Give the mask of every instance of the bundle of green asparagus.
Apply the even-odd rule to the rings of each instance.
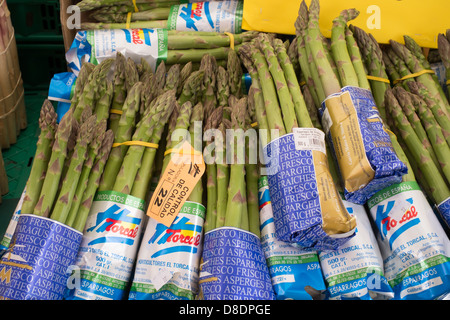
[[[281,39],[276,38],[271,35],[261,33],[255,40],[244,44],[239,49],[239,53],[244,65],[252,78],[252,83],[249,93],[250,100],[254,107],[254,116],[258,124],[261,140],[264,145],[286,135],[294,132],[296,128],[315,128],[311,117],[297,77],[298,72],[297,61],[300,66],[300,57],[292,63],[290,56],[297,56],[289,52],[290,45],[283,43]],[[326,217],[324,221],[325,229],[329,227],[328,231],[337,233],[346,232],[354,228],[354,222],[341,205],[330,211],[330,215]],[[324,159],[320,161],[321,171],[324,175],[321,179],[321,183],[330,193],[331,198],[337,197],[337,190],[330,175],[328,161]],[[291,214],[280,208],[275,208],[274,215],[279,219],[289,219],[282,217]],[[292,239],[290,233],[282,235],[286,241],[297,241],[306,247],[315,244]],[[321,240],[316,239],[315,245],[321,246]],[[283,169],[289,167],[279,163],[278,167]],[[295,41],[298,46],[298,41],[303,42],[300,37]],[[333,225],[333,221],[339,221],[339,225]],[[281,190],[276,185],[272,190]],[[297,228],[298,234],[304,231]],[[336,198],[338,205],[340,200]],[[326,220],[331,223],[328,226]],[[307,102],[312,103],[312,99]]]
[[[352,30],[347,26],[348,22],[354,19],[360,14],[356,9],[343,10],[338,17],[333,20],[331,39],[325,38],[320,32],[318,19],[319,19],[320,6],[318,0],[313,0],[309,8],[303,0],[300,6],[298,17],[295,23],[298,55],[298,60],[301,71],[305,77],[305,81],[318,109],[325,98],[334,93],[338,93],[342,87],[349,86],[353,86],[371,90],[367,77],[360,50],[356,42]]]
[[[119,25],[125,25],[128,18],[133,25],[140,27],[153,28],[167,28],[167,20],[169,16],[171,6],[182,3],[178,0],[163,0],[141,1],[139,0],[135,2],[120,0],[116,1],[106,0],[95,1],[89,0],[83,0],[77,3],[81,12],[86,13],[96,22],[90,24],[97,25],[96,28],[114,28],[114,24],[118,28],[123,28]],[[130,17],[127,16],[130,12]]]
[[[391,89],[386,90],[385,96],[385,101],[387,116],[390,126],[396,134],[399,142],[409,161],[409,165],[417,179],[418,182],[425,193],[434,204],[438,205],[450,198],[449,179],[449,145],[444,136],[448,134],[446,130],[440,126],[438,120],[430,109],[434,106],[429,104],[429,98],[423,98],[421,92],[425,91],[425,87],[419,83],[414,81],[407,84],[410,90],[408,91],[401,86]]]
[[[409,91],[408,83],[415,82],[423,84],[432,98],[438,104],[440,109],[450,118],[450,104],[436,76],[432,70],[428,61],[424,55],[420,46],[410,36],[404,36],[405,45],[390,39],[390,45],[383,49],[383,59],[390,79],[393,84],[398,86],[402,86]]]
[[[94,196],[103,168],[112,146],[114,133],[106,128],[106,119],[97,123],[97,118],[90,108],[86,107],[81,116],[79,121],[75,120],[72,109],[63,117],[59,125],[56,125],[56,114],[51,103],[47,99],[42,106],[39,122],[41,132],[37,144],[37,148],[27,185],[21,212],[25,214],[34,214],[51,218],[83,232],[83,230],[87,215],[83,214],[82,210],[75,210],[80,206],[90,207],[90,200]],[[69,157],[69,143],[73,139],[72,153]],[[63,171],[67,164],[67,171]]]

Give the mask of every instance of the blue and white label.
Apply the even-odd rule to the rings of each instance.
[[[416,182],[405,182],[383,189],[367,202],[370,212],[377,228],[377,238],[384,262],[385,275],[395,294],[394,299],[409,300],[433,300],[450,293],[450,242],[427,200]]]
[[[10,221],[6,230],[3,238],[0,243],[0,250],[5,250],[9,247],[10,243],[11,240],[16,228],[24,199],[26,192],[26,187],[25,187],[22,193],[18,203],[15,209]]]
[[[200,298],[206,300],[275,300],[275,295],[272,286],[271,279],[262,248],[260,240],[255,234],[236,228],[226,227],[222,227],[212,230],[205,234],[202,261],[200,272],[200,287],[201,289]]]
[[[205,215],[205,208],[202,204],[186,201],[181,210],[169,228],[153,219],[149,219],[140,247],[129,297],[130,300],[194,300],[198,293],[198,287],[199,267],[203,242],[203,226]]]
[[[76,35],[71,47],[66,54],[66,60],[73,73],[78,76],[82,64],[86,61],[90,62],[96,65],[109,58],[114,58],[118,52],[122,53],[126,58],[130,58],[136,63],[140,63],[142,59],[146,60],[154,72],[159,63],[167,58],[167,29],[154,29],[142,28],[140,29],[108,29],[79,31]]]
[[[243,9],[243,1],[231,0],[227,0],[223,1],[211,1],[188,3],[172,6],[168,19],[168,28],[171,30],[194,31],[216,32],[221,33],[227,32],[232,33],[241,33]]]
[[[261,231],[261,241],[263,250],[265,255],[277,300],[293,299],[294,300],[306,300],[317,299],[324,290],[326,289],[317,253],[313,251],[305,251],[294,244],[280,241],[276,239],[274,220],[267,179],[267,177],[262,177],[259,181],[259,196]],[[304,288],[310,288],[308,291]]]
[[[68,268],[74,263],[82,236],[80,232],[50,219],[28,214],[21,214],[15,232],[8,249],[0,259],[0,299],[23,300],[62,300],[69,276]]]
[[[145,220],[144,201],[132,196],[112,191],[104,191],[96,193],[84,230],[83,237],[77,257],[74,277],[80,277],[80,286],[72,288],[66,294],[66,300],[120,300],[126,297],[126,293],[133,269],[141,236],[142,225]]]
[[[384,276],[383,262],[376,238],[371,226],[366,210],[363,206],[344,201],[344,204],[350,214],[356,217],[357,223],[356,235],[339,249],[332,251],[323,251],[319,253],[320,262],[322,267],[323,274],[327,282],[327,298],[333,300],[359,299],[364,300],[369,300],[382,297],[383,299],[392,298],[394,295],[392,289]]]

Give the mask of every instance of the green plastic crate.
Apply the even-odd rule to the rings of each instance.
[[[28,44],[18,43],[17,46],[20,66],[24,83],[25,89],[36,90],[48,90],[49,83],[55,73],[67,72],[67,64],[65,58],[65,49],[63,43],[59,44],[40,44],[36,43],[32,44]]]
[[[11,18],[15,31],[15,37],[18,42],[27,41],[39,42],[60,41],[63,39],[60,18],[60,8],[59,1],[49,0],[39,0],[41,1],[33,0],[8,0],[7,4],[11,14]]]

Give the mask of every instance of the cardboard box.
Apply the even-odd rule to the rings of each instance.
[[[60,0],[60,15],[62,31],[64,42],[65,51],[67,52],[71,45],[74,39],[77,32],[81,30],[68,28],[68,21],[73,21],[75,12],[71,10],[70,6],[74,5],[81,0]],[[80,22],[93,22],[95,21],[89,18],[88,14],[84,13],[80,13]]]

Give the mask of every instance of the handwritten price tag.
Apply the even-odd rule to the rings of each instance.
[[[188,141],[185,141],[181,148],[172,152],[172,157],[159,182],[154,192],[148,208],[147,215],[168,227],[171,225],[194,188],[204,174],[206,167],[203,158],[202,153],[195,151]]]

